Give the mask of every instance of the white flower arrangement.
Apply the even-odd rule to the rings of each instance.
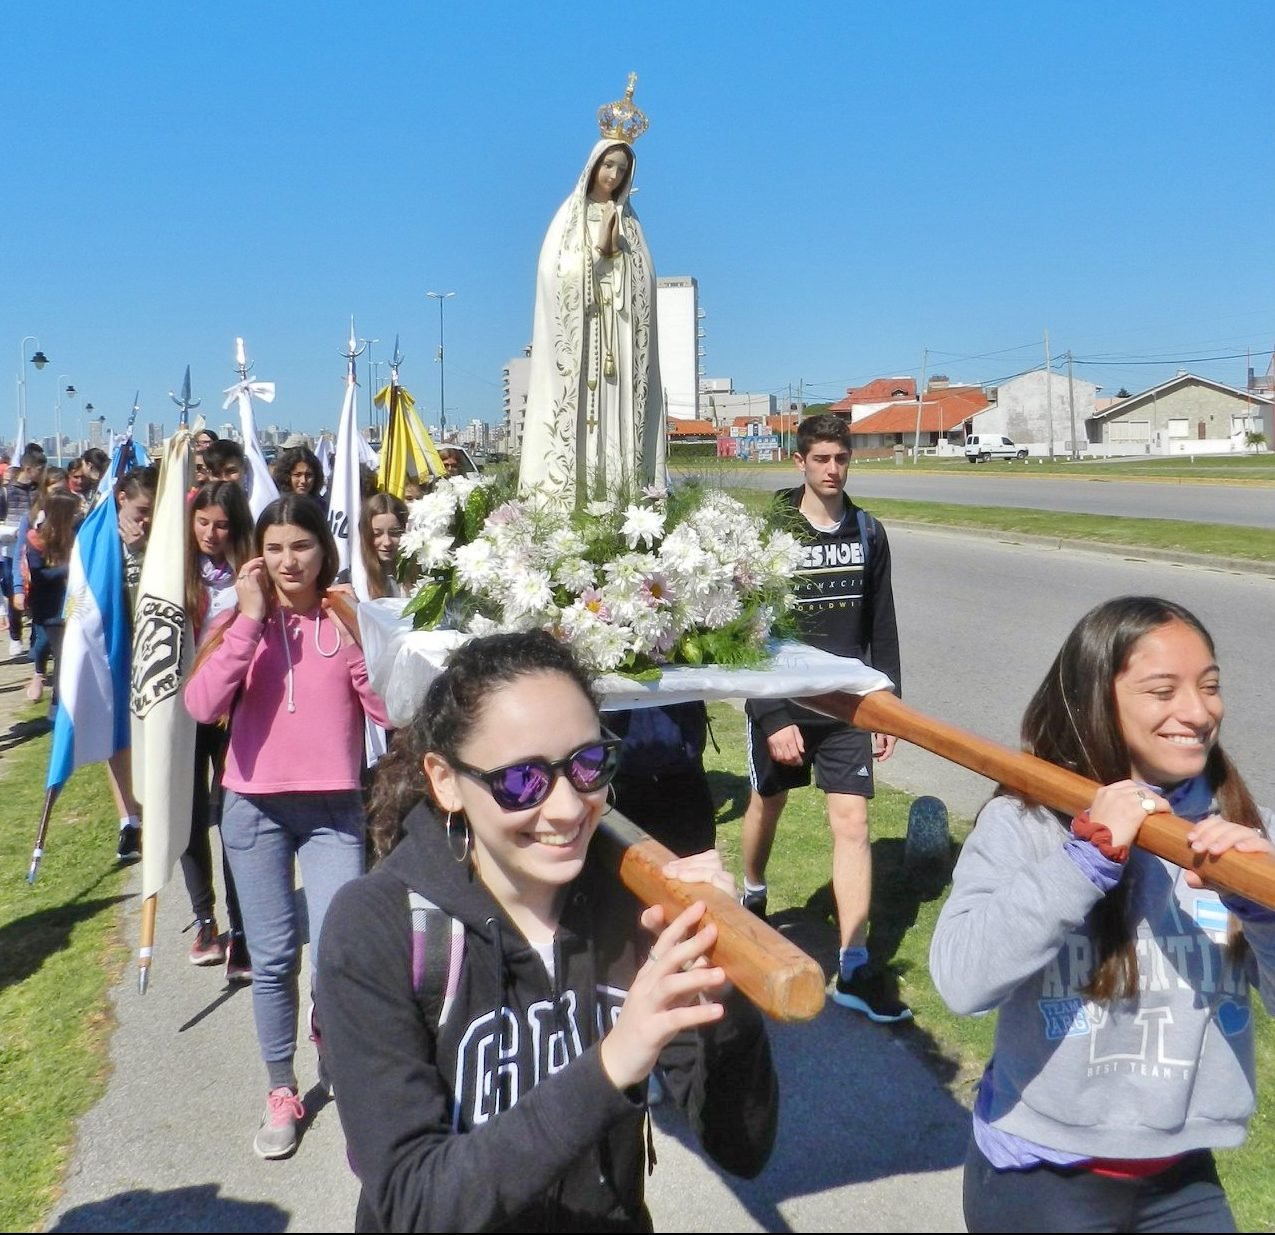
[[[790,533],[773,527],[728,495],[694,490],[669,496],[661,489],[648,489],[632,502],[595,502],[576,512],[532,498],[500,500],[495,484],[486,479],[441,479],[430,494],[410,504],[410,517],[400,551],[413,562],[422,582],[406,608],[419,628],[448,623],[474,634],[543,628],[567,640],[589,670],[646,675],[669,663],[759,664],[765,659],[764,644],[790,607],[792,578],[801,558],[801,546]]]

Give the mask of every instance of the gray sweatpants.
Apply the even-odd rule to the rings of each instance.
[[[227,788],[222,823],[222,839],[238,892],[253,970],[253,1006],[260,1049],[272,1086],[296,1082],[292,1061],[296,1051],[300,956],[306,933],[302,922],[308,918],[311,989],[313,993],[318,943],[326,910],[339,887],[362,873],[364,857],[364,818],[361,791],[241,795]],[[295,891],[295,867],[299,861],[305,896],[305,910],[300,909]]]

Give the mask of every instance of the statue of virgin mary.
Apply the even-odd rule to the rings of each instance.
[[[657,352],[655,272],[641,226],[629,200],[636,165],[632,144],[648,125],[645,117],[631,102],[636,75],[631,75],[624,99],[599,110],[602,139],[594,146],[573,192],[557,210],[544,240],[538,265],[532,353],[519,476],[520,491],[536,489],[553,499],[580,506],[594,499],[611,499],[665,479],[665,418]]]

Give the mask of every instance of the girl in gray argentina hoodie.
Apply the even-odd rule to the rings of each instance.
[[[1072,821],[1001,789],[983,809],[961,855],[932,943],[929,965],[944,1000],[959,1014],[999,1011],[994,1052],[980,1084],[964,1181],[965,1218],[970,1231],[1150,1230],[1235,1230],[1210,1151],[1242,1143],[1255,1098],[1250,984],[1259,985],[1267,1009],[1275,1012],[1275,913],[1243,898],[1211,892],[1200,875],[1133,847],[1140,826],[1150,812],[1169,812],[1194,824],[1188,836],[1206,879],[1208,862],[1227,850],[1271,855],[1272,815],[1257,807],[1218,742],[1223,707],[1213,642],[1199,620],[1178,605],[1151,597],[1124,597],[1099,605],[1075,627],[1025,712],[1023,748],[1103,784],[1089,809]]]

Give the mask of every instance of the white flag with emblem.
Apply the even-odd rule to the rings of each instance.
[[[168,441],[161,468],[150,536],[139,585],[139,596],[135,613],[130,708],[135,719],[134,733],[144,752],[142,781],[138,788],[143,807],[144,834],[142,872],[144,899],[158,893],[169,880],[174,865],[189,845],[194,777],[195,723],[183,704],[182,691],[193,661],[193,634],[185,603],[185,580],[190,517],[185,497],[193,478],[190,431],[180,427]]]

